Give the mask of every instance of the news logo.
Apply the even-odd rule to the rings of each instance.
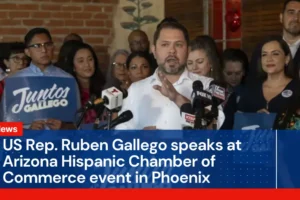
[[[185,117],[185,121],[189,123],[194,124],[195,120],[195,115],[187,114],[186,112]]]
[[[22,122],[0,122],[0,136],[22,136],[23,134],[23,126]]]
[[[212,88],[212,92],[211,92],[214,97],[221,99],[225,101],[226,97],[225,92],[225,88],[221,87],[217,85],[213,85]]]
[[[101,98],[104,99],[106,99],[104,106],[110,110],[112,110],[118,108],[122,106],[123,98],[123,93],[115,87],[112,87],[107,89],[103,91],[102,90],[102,94]]]

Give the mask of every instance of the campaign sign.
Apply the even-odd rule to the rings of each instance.
[[[263,130],[269,130],[273,129],[274,121],[275,123],[276,113],[272,113],[268,114],[264,113],[235,113],[234,124],[234,130],[258,130],[256,129]]]
[[[13,77],[5,79],[5,87],[1,103],[1,117],[2,121],[20,121],[25,124],[29,124],[35,120],[40,120],[52,118],[68,122],[74,121],[74,116],[79,104],[77,85],[76,80],[71,78],[51,77]]]

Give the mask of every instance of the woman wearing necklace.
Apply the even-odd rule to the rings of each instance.
[[[264,41],[261,51],[261,57],[258,64],[258,69],[260,72],[261,81],[254,85],[253,84],[246,87],[238,105],[238,110],[244,112],[273,113],[280,114],[286,110],[294,97],[298,95],[299,86],[299,67],[293,66],[289,47],[282,37],[270,37]]]

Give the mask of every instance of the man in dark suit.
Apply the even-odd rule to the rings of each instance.
[[[279,37],[282,37],[286,41],[290,48],[290,49],[293,59],[295,67],[295,73],[299,73],[300,65],[300,52],[299,48],[300,44],[300,0],[287,0],[284,2],[284,6],[282,11],[280,14],[280,22],[282,23],[283,27],[283,35]],[[254,51],[251,58],[249,72],[247,79],[247,83],[251,83],[256,80],[257,80],[258,71],[257,66],[261,56],[261,44],[257,46],[257,47]]]

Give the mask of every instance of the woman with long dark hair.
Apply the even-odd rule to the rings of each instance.
[[[274,113],[280,113],[284,112],[292,101],[294,97],[298,95],[299,86],[299,73],[293,64],[289,46],[281,37],[274,36],[268,38],[263,42],[260,60],[258,64],[258,70],[260,74],[260,81],[255,84],[250,85],[246,88],[242,95],[238,105],[238,110],[245,112]]]
[[[95,52],[91,46],[85,43],[79,43],[75,46],[74,46],[67,59],[66,60],[65,70],[74,76],[77,81],[80,90],[81,100],[82,105],[85,105],[92,95],[96,96],[100,96],[103,87],[105,83],[105,79],[99,68],[98,61],[97,57]],[[93,123],[96,118],[96,110],[91,110],[87,112],[87,113],[84,119],[84,123]]]

